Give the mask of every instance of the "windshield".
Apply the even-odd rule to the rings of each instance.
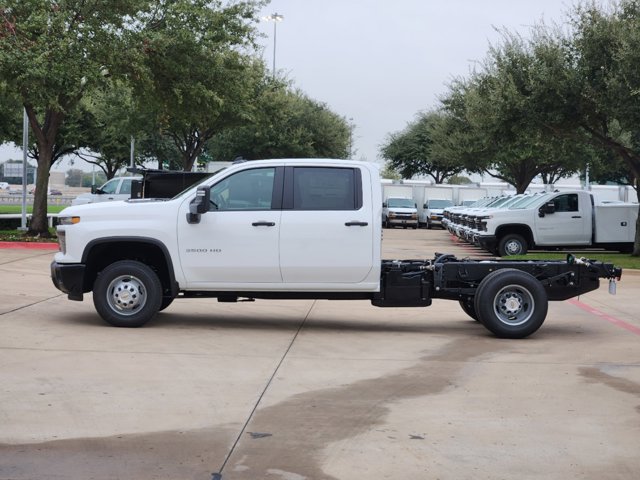
[[[412,199],[396,198],[388,198],[387,203],[388,207],[401,208],[414,208],[415,204],[413,200]]]
[[[453,205],[453,203],[449,200],[444,200],[440,199],[438,200],[429,200],[428,203],[428,207],[431,208],[440,209],[448,207]]]
[[[510,208],[515,209],[523,209],[528,207],[532,204],[542,198],[549,195],[547,194],[535,194],[537,195],[530,196],[515,204],[510,207]]]

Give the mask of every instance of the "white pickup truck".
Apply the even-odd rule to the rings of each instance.
[[[570,248],[593,247],[630,252],[633,248],[636,220],[638,216],[638,204],[622,203],[608,203],[596,204],[593,197],[588,191],[574,191],[556,192],[531,196],[504,208],[481,210],[466,216],[465,222],[472,232],[467,234],[467,238],[478,245],[501,256],[524,254],[531,248]]]
[[[170,199],[144,199],[71,206],[60,213],[58,231],[60,249],[51,265],[52,282],[72,300],[82,300],[85,293],[93,291],[93,302],[98,313],[111,325],[122,327],[140,327],[170,305],[176,297],[216,297],[219,301],[234,302],[240,299],[312,299],[369,300],[378,307],[417,307],[430,305],[434,297],[458,301],[465,312],[500,337],[523,338],[535,332],[545,320],[548,300],[563,300],[596,289],[600,278],[619,279],[622,270],[609,264],[587,260],[523,262],[514,261],[458,259],[449,254],[436,254],[433,260],[381,260],[381,185],[376,165],[346,160],[256,160],[232,165]]]
[[[131,197],[132,189],[132,182],[142,179],[140,177],[114,177],[100,187],[93,189],[91,193],[87,192],[79,195],[72,201],[72,205],[78,205],[101,202],[122,200],[126,200]]]

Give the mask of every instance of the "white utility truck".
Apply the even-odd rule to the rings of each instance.
[[[593,196],[588,191],[575,191],[555,192],[530,196],[531,200],[514,204],[508,208],[488,209],[467,216],[466,222],[474,231],[466,237],[474,243],[501,256],[524,254],[531,248],[574,248],[595,247],[626,252],[632,252],[638,215],[638,204],[624,203],[595,203]]]
[[[246,299],[311,299],[368,300],[377,307],[417,307],[430,305],[434,297],[458,301],[465,312],[499,337],[522,338],[535,332],[546,318],[548,300],[564,300],[598,288],[600,277],[614,281],[621,276],[621,268],[587,259],[560,261],[515,261],[458,259],[448,254],[437,254],[430,260],[381,260],[381,188],[377,166],[368,163],[345,160],[290,159],[246,162],[232,165],[170,199],[144,199],[71,206],[60,213],[58,231],[60,249],[50,267],[54,285],[72,300],[82,300],[85,293],[93,291],[93,303],[105,322],[118,327],[139,327],[153,318],[156,313],[168,307],[175,298],[214,297],[225,303]]]

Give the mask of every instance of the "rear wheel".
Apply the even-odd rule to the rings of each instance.
[[[140,262],[128,260],[122,260],[114,263],[106,267],[98,276],[93,287],[93,299],[96,310],[107,323],[119,327],[140,327],[150,320],[159,310],[162,304],[162,285],[156,273],[148,266]]]
[[[474,297],[466,297],[458,301],[460,305],[465,313],[474,320],[478,322],[478,317],[475,308],[474,301]]]
[[[532,334],[539,329],[545,320],[548,308],[548,299],[544,288],[539,281],[529,274],[515,269],[500,269],[488,275],[480,284],[476,293],[474,305],[479,321],[489,330],[499,337],[504,338],[524,338]]]

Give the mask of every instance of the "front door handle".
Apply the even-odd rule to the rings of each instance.
[[[571,218],[575,219],[582,218],[582,216],[578,216],[580,215],[576,216],[572,216]]]
[[[275,226],[275,222],[259,221],[258,222],[254,222],[253,221],[252,226],[258,227],[256,226],[264,226],[271,227]]]
[[[368,222],[355,221],[345,222],[345,226],[361,226],[363,227],[368,225]]]

